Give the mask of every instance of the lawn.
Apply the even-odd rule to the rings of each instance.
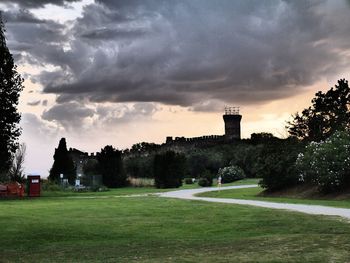
[[[314,216],[298,213],[243,206],[171,199],[150,196],[146,197],[118,198],[110,196],[103,198],[87,199],[65,198],[40,198],[29,200],[9,200],[0,202],[0,247],[1,255],[0,262],[347,262],[350,257],[350,224],[340,219],[321,216]]]
[[[322,205],[335,207],[339,207],[350,208],[350,199],[340,200],[311,199],[307,199],[295,197],[280,197],[278,196],[274,197],[260,196],[264,188],[258,187],[254,188],[236,189],[216,191],[199,194],[197,196],[209,197],[222,198],[228,198],[243,199],[252,200],[267,201],[285,203],[303,204]],[[225,184],[222,186],[231,185],[229,184]]]
[[[169,191],[185,189],[189,189],[201,187],[196,183],[194,184],[183,184],[180,188],[166,189],[158,189],[154,187],[129,187],[110,189],[108,191],[96,192],[89,191],[87,192],[75,192],[71,190],[61,191],[43,191],[42,194],[43,197],[57,197],[80,196],[117,196],[121,195],[142,194],[153,193]],[[253,184],[257,184],[258,179],[245,179],[226,185],[234,185]],[[216,186],[216,180],[214,180],[213,186]]]

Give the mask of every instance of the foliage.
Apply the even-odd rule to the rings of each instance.
[[[297,167],[300,173],[301,178],[303,181],[317,185],[320,191],[326,193],[342,190],[350,187],[350,135],[346,132],[337,132],[324,141],[318,142],[311,142],[306,148],[304,153],[300,153],[297,160]]]
[[[224,159],[221,153],[211,150],[197,150],[196,152],[188,154],[188,167],[190,176],[194,178],[198,178],[207,170],[208,170],[212,173],[216,173],[220,167],[222,167],[224,161],[222,160]]]
[[[10,181],[15,181],[21,183],[23,183],[25,179],[24,168],[23,166],[25,158],[26,152],[26,146],[23,142],[22,144],[20,144],[13,157],[11,166],[9,170],[9,177]]]
[[[266,145],[262,151],[260,157],[257,161],[258,170],[257,175],[261,178],[260,185],[269,191],[274,191],[283,189],[294,186],[300,183],[299,176],[295,164],[297,158],[304,144],[299,143],[291,138],[283,141],[277,144],[273,143]]]
[[[348,83],[345,79],[340,79],[334,89],[332,88],[325,93],[318,91],[312,101],[312,106],[303,110],[301,114],[297,113],[291,122],[289,122],[287,127],[290,134],[291,135],[301,139],[312,141],[319,141],[324,140],[336,131],[339,130],[350,130],[350,90]]]
[[[229,166],[227,167],[226,167],[219,169],[218,173],[218,177],[220,176],[222,180],[221,182],[224,183],[230,183],[235,181],[240,180],[245,178],[245,174],[243,170],[240,167],[236,166]]]
[[[130,177],[139,178],[152,178],[154,177],[153,172],[153,161],[154,157],[153,155],[150,155],[146,156],[137,156],[126,158],[124,159],[124,163],[127,175]]]
[[[122,187],[127,185],[127,177],[125,173],[121,156],[121,151],[115,149],[113,146],[108,145],[101,149],[100,153],[97,157],[99,165],[99,170],[102,175],[102,180],[104,185],[111,188],[118,187]]]
[[[0,14],[0,113],[0,173],[4,175],[9,169],[11,165],[11,158],[18,146],[17,141],[21,133],[19,125],[21,117],[17,110],[17,104],[18,106],[20,92],[23,90],[23,80],[18,73],[12,56],[8,49],[6,44],[4,23],[2,22],[1,11]]]
[[[60,174],[63,174],[64,178],[68,180],[70,184],[74,184],[75,183],[76,175],[76,167],[71,157],[68,152],[65,138],[61,138],[58,148],[55,149],[54,160],[53,166],[50,170],[49,179],[52,181],[59,182],[60,178]]]
[[[98,161],[95,159],[89,159],[84,163],[82,168],[85,175],[89,175],[98,174],[99,172]]]
[[[260,132],[262,133],[255,133],[251,134],[251,143],[255,145],[256,144],[266,143],[269,142],[279,140],[279,139],[272,134],[270,133],[264,132]]]
[[[241,144],[236,146],[234,153],[232,154],[232,158],[229,164],[230,165],[234,165],[242,168],[247,177],[253,178],[252,177],[257,177],[257,170],[259,169],[257,160],[263,156],[261,154],[264,147],[264,144],[253,145],[249,144]]]
[[[205,170],[201,175],[200,177],[206,179],[208,181],[208,185],[206,186],[212,186],[213,182],[213,178],[216,176],[209,170]]]
[[[135,144],[129,149],[127,149],[123,151],[124,154],[128,154],[139,155],[147,153],[155,152],[160,149],[160,145],[153,143],[142,142],[140,143]]]
[[[172,151],[167,151],[166,153],[160,154],[155,155],[154,160],[154,168],[155,186],[158,188],[167,188],[180,187],[182,184],[182,180],[186,172],[186,157],[182,154],[176,153]]]
[[[185,184],[194,184],[193,179],[194,178],[185,178],[184,180]]]
[[[84,164],[82,168],[83,172],[83,175],[81,179],[81,184],[85,186],[96,186],[98,187],[102,185],[102,175],[100,174],[99,165],[98,161],[95,159],[88,159]]]
[[[198,183],[198,185],[204,187],[208,187],[212,185],[212,183],[210,183],[210,181],[206,178],[199,178]]]
[[[43,180],[41,184],[41,189],[44,191],[62,191],[64,188],[60,185],[53,181],[47,180]]]

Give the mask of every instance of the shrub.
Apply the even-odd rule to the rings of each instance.
[[[45,191],[61,191],[63,189],[62,186],[52,181],[47,180],[43,180],[41,186],[42,190]]]
[[[193,184],[194,183],[192,178],[185,178],[184,180],[186,184]]]
[[[212,186],[213,182],[214,175],[212,174],[210,170],[206,170],[201,174],[201,178],[205,178],[208,182],[208,185],[206,186]]]
[[[291,139],[288,139],[282,142],[266,145],[262,151],[261,155],[257,161],[257,175],[263,179],[259,183],[262,187],[269,191],[275,191],[285,189],[296,185],[300,183],[299,176],[295,163],[297,159],[299,153],[303,147],[303,144],[297,142]]]
[[[210,183],[210,181],[206,178],[199,178],[198,185],[203,187],[207,187],[212,185],[212,183]]]
[[[328,193],[345,189],[350,187],[350,135],[345,132],[337,132],[324,141],[318,142],[312,142],[305,148],[305,152],[299,154],[296,164],[297,168],[300,173],[300,180],[316,185],[321,193]]]
[[[221,176],[222,181],[220,182],[225,183],[230,183],[235,181],[240,180],[245,178],[245,174],[243,170],[240,167],[236,166],[230,166],[219,169],[218,176],[218,177]]]
[[[154,168],[155,186],[158,188],[167,188],[180,187],[182,184],[182,180],[185,174],[186,170],[186,157],[182,154],[176,153],[172,151],[167,151],[166,153],[160,154],[155,155],[154,160]]]

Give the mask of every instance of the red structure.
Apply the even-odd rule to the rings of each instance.
[[[23,197],[24,195],[24,185],[16,182],[12,182],[14,183],[9,183],[4,185],[0,185],[0,197]]]
[[[28,196],[31,197],[39,197],[40,195],[41,189],[40,176],[38,175],[29,175],[27,176],[28,186]]]

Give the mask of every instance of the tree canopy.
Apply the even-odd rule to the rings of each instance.
[[[17,109],[20,93],[23,89],[23,80],[16,69],[13,58],[6,45],[5,30],[4,24],[2,20],[1,11],[0,13],[0,173],[6,173],[10,168],[12,156],[18,147],[18,138],[21,134],[21,130],[19,124],[21,116]]]
[[[102,180],[104,185],[111,188],[126,186],[127,182],[127,178],[125,173],[121,156],[121,152],[110,145],[106,145],[103,149],[102,148],[100,153],[97,157],[99,170],[102,175]]]
[[[52,167],[50,171],[49,179],[53,181],[59,181],[60,179],[60,174],[63,174],[65,179],[68,179],[69,183],[73,185],[75,178],[76,180],[76,168],[72,159],[67,149],[66,140],[65,138],[61,138],[58,148],[55,149],[54,160],[53,166]]]
[[[308,108],[303,110],[301,114],[297,113],[292,121],[289,122],[287,127],[290,135],[298,138],[313,141],[319,141],[324,140],[338,130],[350,130],[350,90],[348,83],[345,79],[338,80],[338,85],[324,93],[320,91],[316,93],[312,101],[312,105]]]

